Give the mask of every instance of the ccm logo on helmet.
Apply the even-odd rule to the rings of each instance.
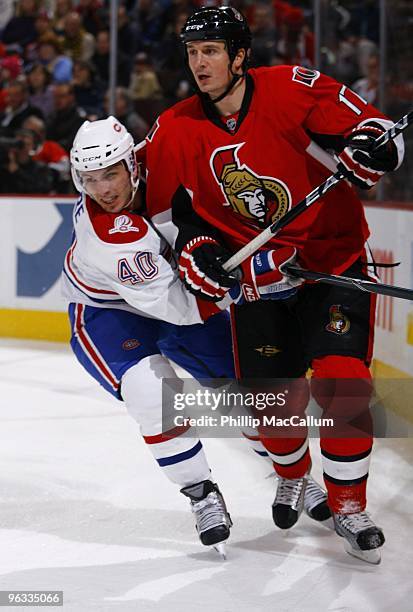
[[[97,156],[87,158],[83,158],[82,161],[83,162],[89,162],[97,160],[101,158],[101,155]]]
[[[198,24],[194,25],[191,25],[187,26],[186,30],[199,30],[203,28],[203,25],[199,25]]]

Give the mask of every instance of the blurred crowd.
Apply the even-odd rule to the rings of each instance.
[[[110,9],[108,0],[16,0],[3,0],[0,21],[0,193],[72,193],[68,155],[75,133],[86,118],[92,120],[107,116],[109,103]],[[183,66],[179,33],[188,16],[199,6],[225,4],[216,0],[120,0],[118,6],[118,52],[115,114],[126,126],[137,141],[142,140],[158,114],[167,107],[193,93]],[[324,42],[321,52],[321,69],[348,85],[370,102],[377,104],[379,66],[378,42],[379,36],[378,1],[355,2],[332,0],[323,4]],[[251,60],[252,66],[296,64],[312,67],[315,61],[314,24],[314,3],[310,0],[234,0],[229,3],[246,14],[254,36]]]

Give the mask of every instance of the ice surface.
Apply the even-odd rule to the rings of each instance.
[[[243,440],[207,439],[204,443],[216,479],[224,494],[235,525],[227,547],[228,561],[222,562],[214,551],[202,547],[197,538],[187,500],[165,478],[140,439],[138,428],[121,403],[111,399],[79,366],[66,346],[1,340],[0,345],[0,505],[0,589],[64,590],[64,611],[171,611],[379,612],[412,610],[413,527],[412,522],[413,481],[412,476],[413,443],[407,439],[376,441],[369,481],[369,510],[386,535],[382,564],[374,568],[345,554],[340,538],[304,516],[285,538],[273,525],[271,511],[275,485],[265,461],[254,455]],[[320,480],[320,461],[317,441],[313,443],[314,475]]]

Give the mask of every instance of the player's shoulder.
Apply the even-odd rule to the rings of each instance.
[[[95,237],[105,244],[110,245],[118,245],[138,242],[146,238],[153,231],[148,222],[140,215],[132,212],[124,211],[117,213],[110,213],[105,211],[89,197],[86,197],[86,204],[88,215]]]
[[[164,125],[170,125],[177,122],[181,123],[202,116],[202,108],[200,100],[196,94],[190,97],[178,102],[163,112],[158,119],[159,124]]]
[[[155,142],[159,146],[163,146],[166,141],[169,145],[180,142],[183,135],[190,135],[194,127],[194,122],[203,118],[202,107],[198,96],[194,95],[179,102],[162,112],[156,120],[146,137],[146,141],[150,146]]]
[[[312,88],[322,74],[319,71],[301,66],[297,65],[278,65],[278,66],[254,68],[249,71],[257,86],[270,85],[274,85],[281,93],[284,89],[297,88],[305,91],[309,88]]]

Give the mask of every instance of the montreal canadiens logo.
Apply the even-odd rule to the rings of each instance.
[[[136,339],[127,339],[129,340],[125,340],[122,345],[123,350],[129,351],[127,350],[132,350],[140,346],[140,342]]]
[[[132,232],[140,232],[139,228],[133,226],[133,222],[131,218],[126,215],[121,215],[116,217],[114,221],[114,227],[109,230],[109,234],[121,233]]]
[[[225,197],[224,206],[230,206],[234,212],[239,214],[256,227],[266,227],[283,217],[291,206],[291,194],[286,184],[277,178],[259,175],[246,165],[241,163],[238,157],[238,152],[245,143],[215,149],[210,158],[211,169],[216,180],[220,186]]]

